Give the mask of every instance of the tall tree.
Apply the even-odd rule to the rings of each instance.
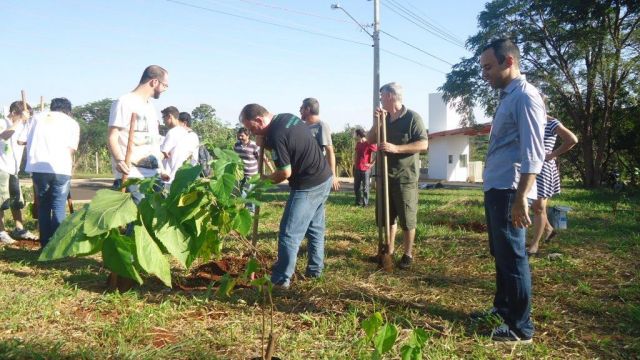
[[[548,111],[562,119],[569,127],[577,130],[581,142],[579,154],[570,154],[585,186],[590,187],[599,186],[614,154],[612,135],[619,131],[630,118],[621,115],[635,110],[634,121],[638,121],[638,86],[640,71],[640,19],[638,2],[629,0],[494,0],[487,4],[478,17],[479,32],[467,40],[467,47],[474,51],[474,57],[464,59],[454,66],[445,83],[440,89],[445,95],[445,99],[454,101],[467,121],[473,122],[472,107],[478,104],[484,105],[490,115],[497,104],[497,97],[481,79],[478,59],[483,46],[495,38],[503,36],[509,37],[519,44],[522,54],[521,69],[548,97],[552,105]]]
[[[201,104],[193,109],[191,113],[193,120],[192,128],[198,135],[202,144],[206,145],[210,148],[217,147],[225,149],[229,149],[233,147],[236,137],[234,129],[229,126],[229,124],[224,123],[217,117],[215,108],[208,104]]]

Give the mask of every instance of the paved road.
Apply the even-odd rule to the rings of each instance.
[[[109,188],[113,185],[113,179],[103,178],[99,179],[72,179],[71,190],[71,195],[75,203],[76,202],[83,202],[91,200],[95,195],[98,190]],[[341,188],[340,192],[353,192],[353,178],[341,177],[340,180]],[[482,184],[460,183],[444,183],[444,188],[481,188]],[[29,178],[20,180],[22,186],[27,187],[31,186],[31,181]],[[284,191],[288,190],[288,185],[286,183],[278,185],[278,191]],[[432,185],[436,182],[426,180],[428,181],[420,181],[420,185]]]

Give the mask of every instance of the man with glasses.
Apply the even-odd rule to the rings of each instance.
[[[160,150],[159,120],[157,116],[155,108],[151,102],[151,98],[158,99],[161,93],[168,89],[168,71],[157,65],[150,65],[144,71],[138,85],[133,91],[122,96],[113,103],[110,111],[108,135],[108,147],[112,157],[112,168],[115,178],[114,187],[121,187],[121,181],[123,174],[128,174],[128,178],[144,178],[153,177],[158,175],[159,161],[162,157]],[[125,158],[129,135],[129,129],[132,112],[137,115],[130,166],[125,163]],[[134,201],[138,202],[143,198],[135,184],[126,189],[133,194]]]

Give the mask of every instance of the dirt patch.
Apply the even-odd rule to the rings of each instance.
[[[483,233],[487,232],[487,227],[486,223],[481,222],[477,221],[473,221],[465,223],[456,223],[449,221],[438,221],[433,223],[435,224],[433,225],[446,226],[453,230],[457,230],[459,229],[470,232],[479,233]]]
[[[37,241],[29,240],[16,240],[16,242],[10,245],[8,245],[9,247],[24,250],[39,250],[40,248],[40,242],[36,240]]]
[[[186,276],[176,280],[176,286],[182,290],[188,291],[199,290],[206,290],[211,286],[216,287],[224,276],[228,275],[233,278],[238,279],[235,285],[235,288],[245,288],[249,287],[249,283],[238,278],[243,274],[249,261],[250,257],[225,257],[221,259],[205,263],[196,267]],[[259,259],[261,269],[254,275],[259,278],[265,274],[264,267],[265,269],[266,259]]]
[[[170,331],[166,329],[158,327],[154,327],[152,332],[148,334],[152,337],[152,345],[157,348],[161,348],[169,344],[174,343],[177,339],[177,335]]]

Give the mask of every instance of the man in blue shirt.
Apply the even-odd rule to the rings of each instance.
[[[483,78],[495,89],[500,89],[500,101],[493,120],[484,173],[485,211],[488,227],[490,251],[495,260],[496,274],[496,292],[492,309],[484,313],[498,315],[505,322],[494,330],[491,336],[494,341],[510,343],[531,343],[534,327],[530,317],[531,305],[531,277],[525,245],[525,230],[531,223],[528,213],[527,197],[535,199],[535,177],[540,172],[544,159],[543,135],[546,118],[544,105],[538,90],[526,81],[519,69],[520,52],[516,45],[508,39],[499,39],[492,42],[483,49],[480,60]]]

